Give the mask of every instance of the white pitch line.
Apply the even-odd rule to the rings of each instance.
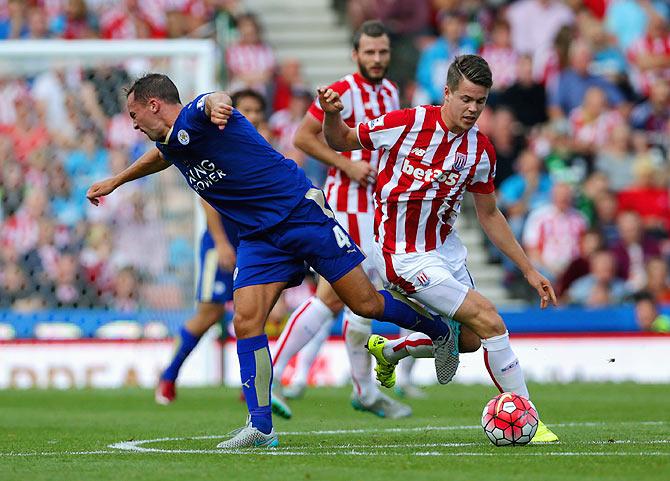
[[[109,454],[118,454],[118,451],[104,450],[98,451],[74,451],[52,452],[36,452],[16,453],[14,452],[0,453],[0,456],[5,457],[17,457],[40,456],[49,456],[72,455],[86,455]]]

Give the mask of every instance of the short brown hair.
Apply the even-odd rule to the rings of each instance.
[[[143,76],[135,80],[133,84],[125,90],[127,98],[133,92],[135,100],[146,103],[151,98],[157,98],[171,104],[181,104],[178,89],[169,77],[163,74],[151,73]]]
[[[477,85],[490,89],[493,84],[491,71],[489,65],[481,56],[475,55],[462,55],[456,57],[449,67],[447,77],[447,85],[450,91],[454,91],[458,89],[460,82],[463,78],[468,80]]]
[[[378,20],[368,20],[361,25],[359,29],[355,33],[353,39],[353,47],[356,52],[359,48],[362,35],[373,37],[389,36],[388,30],[382,22]]]

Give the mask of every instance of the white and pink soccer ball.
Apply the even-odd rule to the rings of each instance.
[[[535,434],[539,423],[539,417],[535,408],[531,401],[515,393],[505,392],[491,399],[484,408],[482,415],[482,426],[489,440],[496,446],[518,446],[528,444]]]

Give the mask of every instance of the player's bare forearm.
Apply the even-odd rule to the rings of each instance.
[[[157,148],[153,148],[146,152],[130,166],[115,176],[95,183],[87,191],[86,196],[91,203],[95,205],[99,204],[99,198],[109,194],[122,185],[126,183],[134,180],[160,171],[172,165],[164,159]]]
[[[216,245],[221,245],[229,247],[232,247],[226,233],[222,223],[220,214],[207,202],[203,199],[201,199],[201,204],[204,210],[208,228]]]
[[[153,147],[141,156],[130,166],[115,176],[117,187],[126,183],[161,171],[171,166],[171,163],[164,159],[157,148]]]
[[[325,115],[323,123],[323,130],[326,141],[330,147],[340,152],[356,150],[363,148],[358,139],[356,131],[347,126],[343,121],[340,114],[344,107],[342,102],[338,93],[332,89],[328,88],[318,88],[318,95],[319,103]]]
[[[347,126],[343,121],[339,112],[325,113],[323,125],[324,136],[329,146],[337,151],[342,152],[363,149],[359,141],[355,130]]]
[[[497,206],[494,194],[474,194],[476,210],[478,219],[482,228],[491,242],[503,252],[509,259],[513,261],[524,274],[535,269],[512,232],[507,221],[502,213]]]
[[[509,258],[513,261],[522,272],[527,281],[537,292],[540,297],[540,307],[545,308],[550,304],[557,305],[556,295],[550,281],[536,270],[513,234],[505,218],[496,205],[495,194],[473,194],[479,222],[489,239]]]
[[[205,112],[212,122],[220,128],[218,129],[223,129],[232,113],[233,110],[231,97],[225,92],[218,91],[207,95],[205,101]]]
[[[337,167],[335,168],[346,171],[348,166],[352,163],[351,160],[343,156],[324,143],[320,136],[322,132],[322,124],[310,114],[307,114],[298,128],[294,137],[294,145],[311,157],[329,166]]]

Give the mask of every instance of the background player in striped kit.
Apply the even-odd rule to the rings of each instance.
[[[337,220],[349,233],[362,250],[369,253],[373,243],[374,210],[372,196],[379,155],[377,151],[360,150],[341,154],[328,147],[321,138],[322,124],[324,114],[317,101],[310,108],[295,135],[295,145],[312,157],[330,166],[324,190]],[[361,26],[354,36],[352,56],[359,69],[329,86],[339,93],[344,107],[342,118],[351,127],[399,108],[398,88],[385,77],[390,61],[390,40],[384,25],[378,21],[368,21]],[[283,373],[290,359],[305,346],[299,368],[308,369],[330,331],[336,316],[345,306],[327,282],[321,278],[316,294],[295,310],[276,345],[273,360],[275,384],[279,384]],[[343,329],[354,388],[351,401],[354,408],[369,411],[381,417],[399,418],[411,415],[411,408],[390,398],[381,392],[373,379],[371,357],[364,346],[371,333],[371,321],[353,314],[349,308],[344,308]],[[368,258],[362,265],[371,280],[380,279]],[[286,416],[291,415],[287,405],[278,406],[279,399],[275,388],[275,413]],[[289,397],[296,396],[304,386],[296,386]]]
[[[237,238],[237,227],[231,222],[226,220],[212,207],[204,201],[200,201],[206,216],[207,226],[201,237],[196,298],[197,304],[195,315],[182,326],[173,357],[168,366],[162,374],[155,392],[155,399],[158,404],[167,405],[176,399],[176,382],[181,367],[207,330],[216,323],[224,319],[227,302],[232,301],[233,295],[233,272],[236,260]],[[232,103],[252,124],[258,130],[264,120],[265,101],[262,95],[252,90],[241,90],[232,95]]]
[[[542,309],[557,301],[551,282],[537,271],[515,238],[505,218],[497,207],[493,182],[495,175],[495,150],[486,136],[480,132],[475,124],[484,108],[492,82],[491,70],[485,60],[478,55],[463,55],[455,58],[448,71],[443,106],[425,106],[391,112],[352,129],[343,122],[340,113],[343,107],[338,93],[331,89],[319,89],[319,100],[325,112],[324,132],[328,145],[339,150],[365,149],[382,151],[375,194],[377,243],[374,253],[375,264],[384,277],[385,285],[406,294],[446,319],[452,319],[462,325],[461,337],[483,345],[485,363],[493,381],[500,391],[513,392],[529,397],[524,375],[518,360],[511,348],[507,329],[495,306],[477,291],[465,264],[467,253],[454,228],[465,190],[472,193],[479,222],[490,240],[517,265],[529,283],[540,295]],[[430,346],[420,347],[404,339],[389,341],[380,336],[371,336],[367,348],[376,356],[378,379],[388,388],[394,384],[394,369],[398,360],[409,355],[424,357],[430,354]],[[559,440],[542,422],[533,441],[542,442]],[[437,375],[447,382],[456,374],[458,358]],[[452,353],[458,357],[458,350],[453,345]],[[420,339],[426,336],[410,335]]]

